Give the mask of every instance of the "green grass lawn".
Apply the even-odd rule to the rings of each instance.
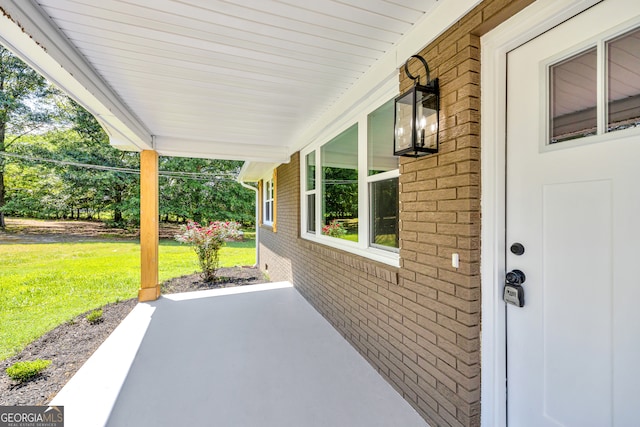
[[[72,319],[85,311],[100,307],[108,303],[136,297],[139,286],[140,268],[140,243],[128,241],[108,242],[58,243],[52,244],[16,244],[0,245],[0,361],[20,351],[27,344],[58,325]],[[171,278],[193,273],[198,271],[197,257],[191,247],[170,240],[160,241],[159,256],[159,274],[161,282]],[[255,264],[255,240],[228,243],[221,251],[221,266],[251,265]]]

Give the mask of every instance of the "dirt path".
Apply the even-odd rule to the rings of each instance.
[[[104,240],[129,239],[139,239],[139,229],[131,229],[111,228],[102,222],[92,221],[60,220],[39,220],[15,218],[6,218],[7,229],[0,232],[0,244],[43,243],[70,242]],[[179,226],[172,224],[160,224],[160,238],[172,238],[179,230]]]

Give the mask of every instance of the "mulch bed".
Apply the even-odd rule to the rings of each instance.
[[[129,313],[137,303],[136,298],[107,305],[103,308],[102,322],[91,324],[85,319],[87,312],[45,334],[39,339],[31,343],[19,354],[0,362],[0,406],[25,405],[44,405],[48,403]],[[205,283],[198,274],[190,275],[172,279],[162,284],[162,293],[176,293],[262,283],[267,282],[259,269],[251,267],[235,267],[218,269],[218,281],[214,283]],[[8,377],[5,371],[7,367],[17,362],[36,359],[45,359],[52,360],[52,364],[40,375],[34,379],[22,384],[17,384]]]

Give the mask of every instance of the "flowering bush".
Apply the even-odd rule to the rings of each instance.
[[[347,231],[343,224],[334,219],[328,224],[322,227],[322,234],[331,236],[332,237],[340,237],[346,235]]]
[[[178,242],[191,244],[197,254],[204,281],[215,281],[216,276],[216,272],[219,267],[219,251],[227,239],[237,239],[240,235],[240,224],[232,221],[223,222],[219,221],[212,222],[207,226],[203,226],[193,221],[189,221],[186,225],[182,227],[182,233],[175,236],[175,238]]]

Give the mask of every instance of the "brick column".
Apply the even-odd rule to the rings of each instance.
[[[140,195],[140,231],[141,253],[141,283],[138,296],[140,302],[156,300],[160,295],[160,287],[158,281],[158,255],[159,233],[158,158],[157,152],[152,150],[144,150],[141,154]]]

